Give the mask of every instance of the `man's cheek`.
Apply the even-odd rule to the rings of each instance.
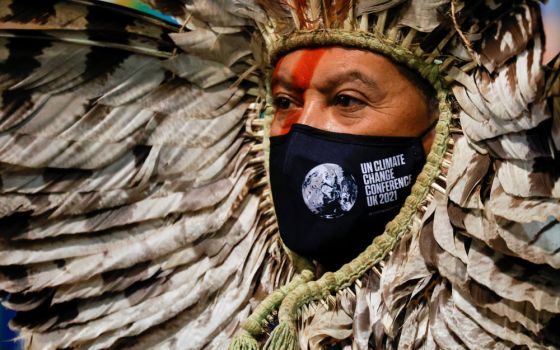
[[[277,113],[274,118],[272,131],[274,135],[282,135],[287,134],[290,130],[293,124],[298,122],[301,115],[301,111],[290,111],[292,112]]]

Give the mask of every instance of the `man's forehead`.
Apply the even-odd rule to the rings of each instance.
[[[302,49],[291,53],[282,58],[276,65],[272,80],[273,84],[280,82],[285,84],[288,83],[292,87],[296,89],[304,89],[308,88],[313,78],[314,72],[322,58],[331,48],[316,48],[312,49]]]
[[[386,73],[397,69],[388,59],[383,56],[370,51],[358,49],[338,47],[325,47],[323,48],[304,48],[291,52],[284,56],[276,63],[272,79],[272,84],[288,84],[295,88],[307,88],[316,73],[320,73],[320,77],[325,77],[331,74],[360,71],[365,75],[373,75],[378,71],[382,71]]]

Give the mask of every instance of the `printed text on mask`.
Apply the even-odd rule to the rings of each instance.
[[[395,202],[398,198],[397,190],[406,187],[410,185],[412,176],[408,175],[396,178],[394,175],[394,169],[405,164],[404,154],[402,154],[370,162],[360,163],[365,190],[368,207]]]

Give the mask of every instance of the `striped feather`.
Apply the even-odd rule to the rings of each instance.
[[[223,33],[215,32],[210,29],[199,28],[188,32],[170,34],[171,38],[177,46],[187,53],[209,61],[213,61],[224,64],[225,66],[230,67],[244,57],[251,53],[248,38],[243,32]]]
[[[289,277],[260,268],[270,257],[259,249],[254,234],[248,235],[260,200],[247,194],[255,176],[263,176],[260,163],[248,164],[251,145],[240,131],[252,100],[244,94],[258,75],[246,76],[240,86],[230,87],[251,65],[244,61],[250,52],[246,48],[228,67],[215,63],[226,75],[208,70],[197,76],[191,74],[198,56],[178,55],[193,58],[177,66],[177,57],[166,62],[174,47],[166,34],[177,29],[144,15],[103,3],[54,1],[40,5],[6,2],[1,7],[0,71],[1,83],[0,126],[4,131],[0,149],[4,150],[1,167],[2,222],[11,226],[0,246],[3,251],[0,288],[13,294],[6,304],[20,311],[11,325],[22,330],[32,347],[65,343],[88,348],[99,348],[143,332],[171,318],[176,295],[192,290],[198,281],[192,272],[211,282],[212,272],[232,274],[241,256],[237,252],[254,246],[259,259],[251,258],[250,272],[235,285],[207,284],[185,301],[185,308],[206,299],[205,295],[232,295],[244,290],[246,296],[235,300],[237,307],[220,316],[230,319],[237,309],[249,311],[247,303],[253,298],[252,280],[266,277],[274,280],[262,280],[269,290]],[[158,299],[167,302],[160,317],[145,323]],[[131,317],[124,323],[106,322],[120,314],[138,316],[135,327],[130,327]],[[65,327],[70,331],[50,344],[45,340]],[[91,324],[96,321],[107,332],[102,339]],[[235,50],[244,47],[247,38],[243,33]],[[203,319],[209,315],[192,312],[191,317]],[[249,14],[255,9],[245,5],[241,12]]]
[[[542,30],[541,20],[539,16],[539,9],[536,3],[529,1],[520,1],[514,4],[483,2],[474,14],[474,18],[480,21],[477,27],[482,28],[481,33],[481,40],[475,42],[473,46],[477,61],[491,73],[495,70],[503,65],[511,58],[521,53],[535,36],[539,36]]]

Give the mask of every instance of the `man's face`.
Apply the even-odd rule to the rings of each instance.
[[[367,51],[337,47],[302,49],[292,52],[280,59],[275,68],[272,78],[272,93],[276,110],[271,127],[271,137],[288,133],[292,124],[299,123],[327,131],[360,135],[383,136],[418,136],[429,127],[434,118],[430,113],[425,97],[415,85],[401,74],[395,64],[383,56]],[[433,140],[433,131],[422,141],[427,154]]]

